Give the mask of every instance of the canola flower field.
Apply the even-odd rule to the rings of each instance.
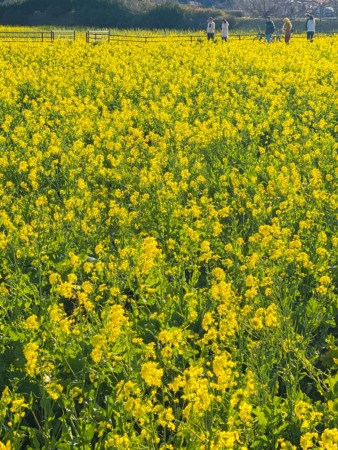
[[[211,450],[232,449],[338,449],[338,208],[338,40],[327,37],[308,44],[305,38],[290,43],[219,42],[89,45],[83,40],[45,44],[0,44],[0,228],[0,449],[168,449]]]

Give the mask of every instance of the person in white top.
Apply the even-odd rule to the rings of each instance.
[[[224,18],[222,21],[221,36],[223,41],[227,41],[229,32],[229,22]]]
[[[210,17],[208,21],[207,28],[207,36],[208,40],[213,40],[215,35],[215,22],[214,22],[212,17]]]
[[[309,15],[307,19],[306,23],[307,39],[311,42],[313,41],[315,30],[315,20],[313,16],[311,15]]]

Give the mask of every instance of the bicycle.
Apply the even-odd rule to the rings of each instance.
[[[278,32],[272,35],[271,43],[272,42],[280,42],[281,40],[281,33],[278,33]],[[258,33],[254,38],[253,40],[264,41],[266,40],[266,37],[264,33]]]

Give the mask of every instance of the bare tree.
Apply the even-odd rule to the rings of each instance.
[[[304,17],[306,13],[313,14],[317,12],[320,16],[326,6],[332,6],[337,14],[338,14],[338,0],[236,0],[236,6],[237,8],[254,17],[267,17],[268,15],[275,16],[287,16],[291,18],[298,17]]]
[[[282,16],[288,17],[292,19],[298,16],[301,16],[305,14],[305,7],[303,6],[301,1],[297,0],[285,0],[282,5],[280,13],[281,11]]]
[[[302,10],[310,14],[314,14],[316,10],[318,7],[318,5],[321,1],[322,0],[300,0],[300,4],[302,5]],[[323,0],[323,1],[327,1],[328,0]]]
[[[285,4],[289,3],[290,0],[237,0],[237,7],[242,10],[254,17],[260,17],[275,16],[280,15],[284,8],[285,8]]]

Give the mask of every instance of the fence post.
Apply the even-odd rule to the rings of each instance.
[[[51,30],[51,41],[54,42],[54,32],[55,31]]]
[[[44,42],[44,33],[42,30],[41,34],[42,42]]]
[[[75,42],[75,29],[73,32],[73,39]]]

